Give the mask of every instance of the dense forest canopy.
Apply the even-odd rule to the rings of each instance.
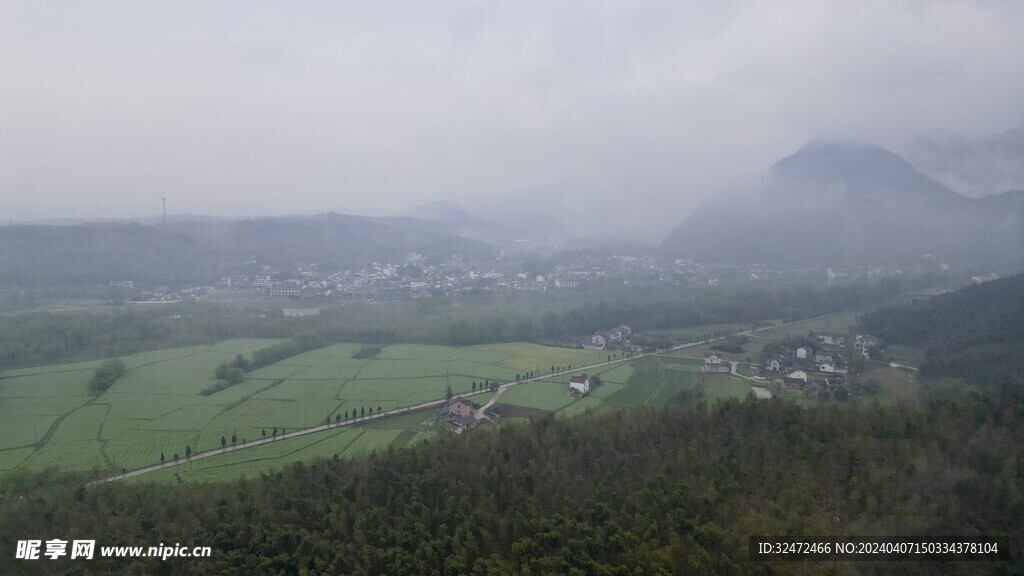
[[[945,294],[867,313],[858,318],[861,329],[879,337],[886,343],[927,347],[926,363],[920,367],[924,377],[948,376],[963,379],[979,386],[988,387],[1009,383],[1024,384],[1024,273],[987,282]]]
[[[1009,538],[1014,564],[1019,567],[1024,543],[1024,498],[1021,491],[1024,436],[1024,403],[1019,389],[1006,388],[999,395],[961,403],[933,402],[922,409],[908,404],[819,405],[808,409],[783,400],[680,405],[558,420],[549,418],[466,436],[449,435],[417,448],[379,453],[354,461],[335,460],[295,465],[257,480],[195,487],[118,484],[85,489],[53,487],[27,491],[10,479],[0,509],[0,554],[9,559],[16,539],[84,536],[107,545],[148,545],[166,541],[214,547],[212,559],[49,561],[7,563],[9,574],[44,574],[57,567],[66,573],[259,574],[680,574],[824,574],[889,574],[894,566],[882,563],[751,562],[746,558],[749,535],[789,537],[876,535],[937,538],[985,536]],[[901,574],[990,574],[1000,566],[995,562],[899,563]]]

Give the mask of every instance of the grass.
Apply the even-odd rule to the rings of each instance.
[[[372,426],[346,427],[332,431],[272,442],[264,445],[167,468],[129,480],[131,482],[155,482],[160,483],[222,481],[232,480],[242,477],[253,477],[272,472],[299,462],[308,462],[317,458],[331,458],[335,456],[347,458],[386,449],[390,446],[399,448],[437,436],[435,429],[421,426],[399,419],[403,417],[376,422]],[[388,427],[391,422],[398,426]]]
[[[900,369],[875,365],[857,378],[857,387],[868,392],[864,394],[869,398],[875,398],[883,402],[893,402],[899,399],[911,399],[917,396],[918,390],[918,384],[914,376],[910,372]]]
[[[741,400],[751,393],[751,386],[747,382],[725,375],[712,374],[714,375],[708,375],[704,384],[700,386],[704,399],[710,402],[714,402],[733,398]]]
[[[576,397],[566,394],[567,385],[564,381],[551,380],[547,381],[531,382],[514,386],[503,392],[497,403],[530,408],[534,408],[551,411],[557,410],[574,402]]]
[[[926,358],[924,349],[916,347],[896,345],[890,345],[885,348],[884,354],[887,358],[892,356],[899,363],[918,368],[924,363]]]
[[[451,388],[453,394],[466,394],[485,381],[508,382],[527,372],[547,372],[551,366],[577,366],[605,361],[605,352],[515,343],[484,346],[452,347],[401,344],[386,347],[373,359],[353,359],[359,344],[338,344],[300,354],[249,373],[243,382],[205,397],[198,393],[214,382],[213,371],[219,364],[278,342],[270,339],[233,339],[210,345],[159,350],[122,357],[129,371],[102,395],[92,395],[88,385],[93,372],[101,360],[9,370],[0,377],[0,447],[14,467],[36,468],[51,464],[73,470],[136,468],[157,463],[161,451],[169,458],[176,451],[183,456],[186,445],[198,452],[219,448],[221,437],[255,440],[274,428],[292,430],[319,425],[336,416],[372,408],[388,410],[438,400]],[[630,367],[607,369],[610,384],[630,378]],[[563,394],[564,385],[540,385],[540,389],[557,389],[552,396],[565,406],[573,400]],[[429,431],[407,426],[398,430],[408,442]],[[512,398],[529,396],[530,389],[510,392]]]

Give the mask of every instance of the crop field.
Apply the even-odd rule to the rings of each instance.
[[[578,398],[564,394],[568,377],[560,376],[543,382],[518,385],[507,390],[499,399],[499,404],[552,411],[558,416],[570,416],[586,412],[588,408],[593,411],[614,407],[626,407],[644,405],[663,405],[671,402],[681,392],[688,390],[694,393],[703,392],[701,396],[705,401],[712,402],[729,398],[743,399],[751,390],[748,382],[726,375],[709,375],[702,385],[700,375],[693,368],[703,364],[703,360],[697,361],[668,356],[650,357],[619,365],[600,373],[602,384],[592,390],[588,397]]]
[[[632,363],[617,364],[611,367],[605,367],[593,373],[598,375],[604,384],[611,383],[624,384],[628,381],[633,372]]]
[[[0,449],[6,450],[35,444],[53,425],[59,417],[55,415],[5,416],[1,420],[5,432],[0,438]]]
[[[564,382],[544,380],[546,381],[525,383],[511,387],[500,396],[498,403],[502,404],[553,411],[573,403],[578,399],[565,393],[568,385]]]
[[[383,450],[390,446],[397,448],[404,447],[437,435],[434,429],[421,426],[407,430],[387,427],[387,419],[365,427],[346,427],[332,431],[272,442],[267,444],[164,469],[132,479],[131,482],[180,482],[230,481],[242,477],[253,477],[281,469],[296,462],[312,460],[318,458],[331,458],[335,455],[342,458],[357,456],[375,450]]]
[[[840,313],[803,321],[792,324],[767,329],[756,333],[758,335],[771,338],[777,338],[785,336],[806,335],[809,330],[818,333],[827,333],[848,334],[853,330],[856,315],[863,311]]]
[[[518,372],[532,371],[539,375],[550,371],[551,366],[569,366],[580,367],[606,361],[608,353],[598,350],[588,350],[551,347],[525,343],[513,343],[467,347],[463,350],[483,351],[503,356],[496,364]]]
[[[100,428],[110,407],[103,405],[86,405],[66,415],[58,428],[50,439],[51,442],[63,443],[89,439],[98,439],[100,434]]]
[[[713,374],[708,376],[705,382],[700,388],[705,399],[711,402],[733,398],[741,400],[745,398],[752,390],[749,383],[723,374]]]
[[[19,448],[0,451],[0,472],[4,472],[15,469],[18,466],[34,452],[36,448],[30,447],[28,448]]]
[[[239,443],[272,435],[273,429],[294,431],[366,411],[387,410],[440,400],[450,387],[454,395],[470,393],[486,381],[503,383],[527,372],[547,373],[552,366],[580,366],[605,361],[605,352],[556,348],[523,343],[462,347],[387,345],[375,358],[352,359],[360,344],[338,344],[300,354],[250,372],[241,383],[205,396],[200,393],[215,383],[214,370],[220,364],[279,342],[272,339],[235,339],[211,345],[158,350],[122,357],[128,372],[102,394],[93,394],[88,383],[102,360],[10,370],[0,375],[0,467],[34,469],[52,465],[66,469],[111,471],[156,465],[162,452],[168,460],[176,451],[182,459],[187,447],[197,453],[220,447],[221,438],[235,437]],[[402,428],[373,428],[343,452],[347,454],[428,436],[434,431],[409,425]],[[603,370],[607,395],[630,379],[631,367],[621,366]],[[535,384],[547,394],[542,402],[547,410],[553,397],[564,407],[574,400],[564,393],[564,384]],[[510,397],[524,400],[538,391],[512,389]],[[341,449],[335,444],[329,454]]]
[[[557,417],[570,417],[585,413],[587,409],[594,410],[598,408],[602,403],[602,399],[593,396],[590,396],[580,399],[566,406],[555,413]]]

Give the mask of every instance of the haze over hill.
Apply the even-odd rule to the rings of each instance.
[[[398,214],[447,224],[466,236],[488,240],[509,240],[531,238],[589,239],[599,243],[619,240],[625,238],[656,243],[674,223],[671,215],[657,214],[645,204],[636,204],[632,210],[621,210],[621,197],[628,197],[627,192],[609,184],[574,182],[564,182],[522,189],[492,197],[483,197],[458,200],[441,200],[412,207]]]
[[[172,222],[165,226],[145,226],[133,223],[93,223],[63,226],[15,225],[0,227],[0,276],[8,283],[31,285],[54,283],[74,284],[105,283],[111,280],[127,279],[144,282],[174,284],[208,282],[219,274],[248,262],[275,265],[294,265],[301,262],[330,266],[362,259],[393,259],[415,252],[444,260],[457,253],[471,258],[486,258],[493,254],[491,247],[482,242],[458,236],[434,223],[411,218],[350,216],[337,213],[306,217],[258,218],[241,220]]]
[[[927,177],[902,158],[876,145],[812,142],[774,164],[764,182],[754,190],[729,198],[715,198],[707,201],[667,237],[661,247],[668,256],[697,258],[703,261],[841,265],[860,264],[898,264],[919,261],[926,255],[958,263],[1021,262],[1024,245],[1024,215],[1016,192],[977,200],[968,198]]]
[[[906,149],[906,156],[920,169],[936,180],[970,196],[981,197],[1006,191],[1024,189],[1024,124],[1012,130],[996,134],[977,137],[967,137],[960,134],[946,131],[939,131],[917,139]]]

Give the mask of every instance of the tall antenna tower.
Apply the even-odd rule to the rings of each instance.
[[[162,196],[162,204],[163,208],[162,217],[162,223],[165,227],[167,224],[167,217],[166,202],[166,198]]]

